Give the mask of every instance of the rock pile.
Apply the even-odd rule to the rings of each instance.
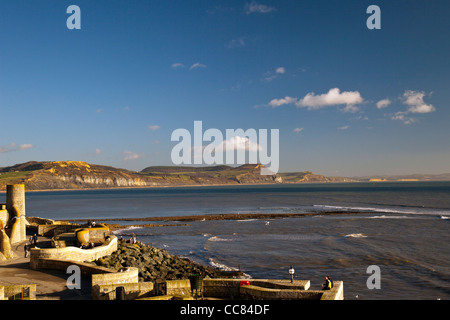
[[[139,281],[154,281],[157,279],[175,280],[182,279],[186,279],[195,274],[205,276],[212,278],[217,277],[218,272],[216,269],[194,263],[186,259],[170,254],[165,250],[141,243],[131,244],[124,241],[119,241],[118,250],[114,252],[110,255],[96,260],[94,264],[116,270],[128,267],[135,267],[139,269]]]

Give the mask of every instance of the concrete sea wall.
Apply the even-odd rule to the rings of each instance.
[[[117,250],[117,239],[115,236],[111,235],[102,246],[97,247],[90,249],[83,249],[75,247],[51,248],[32,248],[30,251],[30,268],[35,269],[39,268],[43,262],[42,260],[66,260],[83,262],[86,261],[93,261],[105,256],[109,255]]]
[[[23,285],[6,285],[4,286],[0,285],[0,300],[36,300],[36,284],[25,284]]]

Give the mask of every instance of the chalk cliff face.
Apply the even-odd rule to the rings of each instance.
[[[137,173],[105,166],[91,165],[85,162],[69,161],[60,161],[56,162],[44,162],[38,163],[34,162],[18,165],[8,168],[3,168],[3,172],[20,172],[24,173],[22,177],[18,177],[28,190],[59,189],[103,188],[114,187],[130,187],[147,186],[151,185],[151,181],[146,181],[144,176],[142,180]],[[1,178],[5,173],[0,176]]]
[[[186,185],[227,184],[258,183],[276,183],[281,182],[281,178],[277,175],[263,176],[259,175],[260,167],[256,165],[246,165],[236,168],[225,166],[217,167],[217,170],[195,170],[184,167],[165,167],[173,170],[161,170],[162,167],[149,167],[141,172],[137,172],[105,166],[89,164],[85,162],[73,161],[59,161],[55,162],[30,162],[0,169],[0,180],[1,188],[4,189],[6,184],[13,183],[24,183],[27,190],[68,189],[107,188],[140,187]]]

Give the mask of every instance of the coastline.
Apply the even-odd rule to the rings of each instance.
[[[227,186],[245,186],[268,185],[283,185],[283,183],[263,183],[243,184],[238,183],[234,184],[202,184],[184,185],[180,184],[168,185],[147,186],[129,187],[120,187],[98,188],[78,188],[56,189],[48,189],[30,190],[26,191],[32,193],[47,192],[54,192],[77,191],[86,191],[95,190],[99,191],[106,190],[126,190],[143,189],[166,188],[201,187]],[[7,192],[1,189],[0,193],[5,193]],[[291,183],[286,183],[287,185]]]
[[[27,193],[52,192],[82,191],[87,191],[94,190],[92,191],[113,190],[125,190],[144,189],[167,188],[175,188],[210,187],[219,187],[228,186],[232,187],[243,186],[264,186],[297,185],[326,185],[333,184],[331,185],[346,184],[376,184],[397,183],[444,182],[449,182],[450,180],[425,180],[421,181],[350,181],[328,182],[319,182],[321,181],[313,182],[289,183],[239,183],[231,184],[233,183],[225,184],[179,184],[163,185],[145,186],[129,187],[87,188],[77,188],[55,189],[26,190]],[[0,190],[0,194],[5,194],[7,190]]]

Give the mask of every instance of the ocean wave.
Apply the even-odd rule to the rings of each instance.
[[[448,216],[441,215],[441,219],[450,219],[450,217]]]
[[[239,269],[227,266],[227,265],[222,264],[218,262],[212,258],[209,258],[209,263],[212,267],[217,268],[223,271],[238,271]]]
[[[142,229],[145,227],[131,226],[130,227],[122,228],[123,229],[113,231],[113,234],[122,234],[120,233],[125,232],[131,230],[138,229]]]
[[[212,258],[209,258],[209,263],[212,267],[217,268],[222,271],[239,271],[239,269],[238,268],[230,267],[226,265],[222,264],[218,262]],[[253,278],[248,274],[244,273],[243,274],[242,278],[249,279]]]
[[[260,207],[257,209],[264,210],[289,210],[298,209],[295,207],[286,207],[280,206],[282,207],[278,207],[274,206],[276,207]]]
[[[411,211],[399,210],[387,208],[383,208],[363,207],[350,207],[342,206],[322,205],[312,205],[315,207],[320,207],[330,209],[342,210],[353,211],[369,211],[376,212],[393,213],[414,214],[418,212]]]
[[[407,219],[411,217],[405,216],[390,216],[382,215],[380,216],[376,216],[368,217],[368,218],[372,219],[376,218],[375,219],[379,218],[377,219]]]
[[[212,237],[211,237],[207,240],[209,241],[218,242],[222,242],[233,241],[233,239],[229,239],[217,237],[218,236],[214,236]]]
[[[356,234],[351,234],[345,235],[345,237],[356,238],[366,238],[367,236],[361,233],[354,233]]]
[[[421,215],[449,215],[450,212],[445,210],[439,210],[428,208],[419,208],[415,211],[411,210],[402,210],[390,208],[363,207],[338,206],[328,205],[313,205],[313,207],[320,208],[345,211],[352,212],[365,211],[367,212],[386,213],[402,214]]]

